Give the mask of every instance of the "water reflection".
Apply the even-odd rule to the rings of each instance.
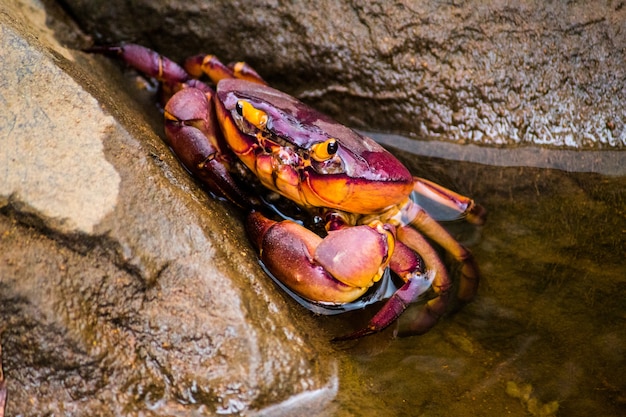
[[[626,409],[626,266],[626,177],[522,167],[498,167],[399,154],[414,173],[471,196],[487,208],[490,216],[478,239],[463,227],[454,233],[470,233],[460,238],[469,244],[482,270],[483,278],[478,297],[458,313],[444,319],[426,335],[393,340],[391,331],[336,348],[347,351],[349,359],[343,364],[336,415],[429,416],[524,415],[623,415]],[[403,316],[400,328],[410,319],[413,309]]]

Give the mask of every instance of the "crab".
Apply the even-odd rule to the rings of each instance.
[[[421,334],[431,329],[446,311],[453,296],[463,303],[470,301],[477,292],[480,274],[472,254],[435,219],[441,211],[479,225],[485,220],[485,210],[471,199],[423,178],[414,177],[403,164],[374,140],[338,123],[291,96],[272,88],[248,65],[242,62],[224,66],[214,55],[198,55],[190,58],[181,66],[156,52],[136,44],[94,47],[91,51],[117,56],[140,72],[159,81],[165,96],[164,117],[167,142],[182,164],[217,196],[227,199],[246,210],[246,229],[266,271],[297,300],[316,312],[332,314],[358,308],[383,299],[387,300],[365,327],[333,340],[354,339],[379,332],[393,323],[411,303],[430,290],[431,298],[425,302],[409,327],[412,334]],[[453,293],[450,275],[432,242],[446,251],[460,264],[458,289]],[[381,283],[390,269],[399,283],[390,294]],[[289,215],[279,209],[276,196],[297,215]],[[210,79],[213,87],[201,80],[201,76]]]

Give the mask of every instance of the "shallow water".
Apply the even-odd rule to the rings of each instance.
[[[626,172],[626,153],[614,151],[563,152],[532,148],[498,150],[427,142],[428,157],[395,151],[414,173],[473,197],[488,210],[488,220],[482,228],[454,223],[450,228],[472,250],[482,271],[482,280],[476,300],[457,312],[442,319],[428,334],[396,339],[393,334],[407,324],[416,308],[406,311],[398,326],[358,341],[332,344],[339,353],[339,390],[330,408],[322,414],[336,417],[363,416],[626,416]],[[364,325],[369,317],[359,311],[337,316],[320,316],[317,322],[327,331],[318,337],[342,336]],[[398,146],[416,143],[393,139],[386,142]],[[468,158],[482,163],[460,162]],[[376,310],[368,307],[370,316]]]
[[[415,173],[472,196],[489,210],[487,223],[480,229],[470,226],[454,225],[453,231],[471,248],[480,266],[483,277],[478,295],[471,304],[441,320],[435,328],[425,335],[400,338],[392,336],[398,327],[359,341],[335,345],[348,356],[341,362],[339,391],[330,414],[338,416],[480,416],[501,415],[524,416],[609,416],[626,415],[626,176],[607,176],[595,173],[570,173],[554,169],[491,166],[423,157],[403,155],[404,160]],[[352,321],[365,319],[354,315],[331,320],[330,331],[341,333],[360,325]],[[411,318],[412,308],[403,317],[404,323]]]

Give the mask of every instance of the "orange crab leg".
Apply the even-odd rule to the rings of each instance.
[[[213,55],[197,55],[186,59],[184,66],[188,73],[197,78],[205,74],[216,84],[223,79],[234,78],[248,80],[260,84],[267,85],[261,77],[253,68],[244,62],[233,63],[228,66],[224,65],[218,58]]]
[[[436,251],[428,241],[418,232],[410,226],[405,226],[397,229],[398,239],[420,255],[424,259],[425,267],[430,273],[434,274],[432,283],[432,287],[437,296],[425,303],[417,317],[410,324],[410,330],[406,333],[413,334],[421,334],[425,333],[433,327],[445,312],[450,300],[452,284],[447,270]]]
[[[458,217],[463,217],[467,221],[474,224],[480,225],[484,223],[486,218],[486,211],[482,206],[475,204],[473,200],[465,196],[459,194],[431,181],[418,177],[414,177],[414,185],[413,189],[418,195],[426,198],[452,210],[453,212],[457,213]]]
[[[253,67],[244,62],[241,61],[239,62],[232,63],[227,66],[234,72],[235,78],[246,80],[257,83],[266,85],[267,84],[262,78],[254,69]]]
[[[232,70],[227,67],[213,55],[202,55],[202,54],[187,58],[184,64],[185,70],[193,77],[198,78],[205,74],[216,84],[219,80],[227,78],[235,78]]]
[[[459,300],[466,302],[470,301],[474,296],[477,290],[479,282],[480,274],[476,263],[471,252],[450,235],[447,230],[425,212],[422,208],[415,204],[410,204],[405,209],[403,214],[409,223],[442,247],[454,257],[457,261],[461,263],[461,274],[458,295]]]

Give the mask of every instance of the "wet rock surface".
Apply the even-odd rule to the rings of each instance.
[[[54,3],[24,2],[0,1],[0,177],[0,351],[9,400],[6,415],[214,415],[218,413],[250,415],[375,415],[508,413],[522,416],[532,412],[529,399],[546,406],[558,402],[565,415],[616,414],[624,407],[624,387],[623,270],[619,249],[623,247],[623,179],[569,174],[556,170],[487,167],[408,157],[420,169],[415,172],[474,196],[491,211],[483,237],[469,239],[485,277],[476,301],[423,337],[391,340],[393,330],[337,349],[328,348],[329,334],[317,326],[346,318],[325,318],[312,323],[296,304],[282,298],[258,267],[235,210],[207,197],[178,165],[155,132],[162,132],[161,121],[149,102],[134,103],[134,78],[121,79],[117,64],[76,51],[90,43]],[[400,6],[323,6],[256,4],[254,11],[239,3],[159,2],[158,7],[136,3],[93,2],[89,14],[75,1],[69,9],[99,41],[140,41],[177,59],[209,49],[227,60],[245,58],[275,85],[297,94],[352,125],[408,131],[447,140],[496,144],[489,135],[478,136],[490,115],[471,116],[487,96],[487,111],[508,88],[509,56],[527,56],[516,46],[527,40],[528,65],[520,66],[528,80],[512,90],[520,95],[521,137],[505,143],[540,143],[531,132],[554,131],[572,115],[605,116],[613,138],[623,138],[623,91],[614,82],[623,78],[623,35],[624,8],[619,2],[599,5],[530,3],[482,6],[478,3],[414,8],[405,26],[399,25]],[[566,75],[545,94],[537,91],[554,60]],[[624,176],[617,155],[607,173],[603,158],[589,162],[592,171]],[[580,143],[593,149],[624,146],[600,134]],[[557,96],[575,112],[553,112],[537,103]],[[495,40],[512,55],[488,55]],[[575,42],[560,42],[564,35],[579,42],[580,53],[572,52]],[[548,35],[555,39],[544,48],[553,55],[539,54]],[[499,39],[489,28],[499,21]],[[571,164],[546,165],[569,170]],[[511,113],[493,120],[506,123]],[[525,165],[525,156],[510,165]],[[402,45],[394,44],[411,31]],[[479,85],[492,88],[482,95]]]
[[[245,237],[238,212],[208,197],[185,173],[158,136],[149,117],[132,109],[137,106],[118,88],[125,80],[109,80],[107,62],[61,46],[44,23],[48,16],[38,2],[0,2],[0,100],[4,109],[0,117],[0,340],[4,378],[9,394],[6,415],[94,415],[255,414],[272,407],[275,413],[316,413],[335,395],[335,364],[319,357],[321,351],[303,331],[308,320],[294,315],[259,267]],[[57,20],[54,24],[79,39],[69,21]]]
[[[430,1],[389,3],[384,1],[344,2],[325,1],[284,3],[271,1],[251,2],[213,1],[102,1],[62,0],[66,8],[97,42],[137,41],[178,60],[200,52],[214,53],[226,60],[247,60],[273,85],[303,99],[351,126],[454,142],[499,145],[542,145],[588,149],[623,148],[626,144],[624,70],[626,58],[626,8],[623,3],[555,2],[526,1],[520,3],[475,1],[459,3],[445,3]]]
[[[4,380],[2,364],[2,347],[0,343],[0,417],[4,417],[5,411],[7,393],[6,390],[6,384]],[[4,330],[0,329],[0,332]]]

